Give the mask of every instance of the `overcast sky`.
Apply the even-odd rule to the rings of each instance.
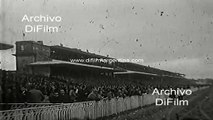
[[[60,43],[68,47],[79,48],[83,50],[88,50],[93,53],[104,55],[108,55],[112,57],[126,59],[142,59],[145,61],[138,64],[149,65],[158,68],[186,74],[187,77],[200,78],[213,77],[213,39],[213,0],[5,0],[1,0],[1,21],[0,28],[2,28],[0,32],[1,36],[3,42],[15,45],[15,41],[27,40],[44,41],[44,44],[51,45],[59,45]],[[46,23],[42,22],[37,24],[57,26],[61,26],[58,33],[45,33],[41,32],[37,33],[25,33],[25,38],[23,35],[24,27],[28,24],[32,25],[36,23],[20,22],[25,14],[29,16],[37,16],[41,15],[58,16],[63,17],[61,22]],[[1,60],[3,69],[15,69],[15,57],[10,54],[15,53],[15,49],[9,49],[11,50],[1,51]]]

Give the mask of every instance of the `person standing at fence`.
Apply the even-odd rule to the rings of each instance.
[[[112,91],[110,89],[109,92],[107,93],[107,97],[110,101],[114,96],[114,95]]]
[[[57,91],[53,91],[55,92],[51,93],[49,99],[51,103],[59,103],[59,93]]]
[[[65,93],[64,89],[61,89],[60,91],[59,98],[59,102],[62,103],[69,103],[70,101],[69,96]]]
[[[77,97],[76,98],[78,102],[85,101],[87,98],[88,94],[88,90],[86,90],[86,86],[82,85],[80,85],[78,91],[77,95],[76,93]]]
[[[69,92],[70,102],[75,102],[76,100],[77,95],[76,94],[74,90],[75,89],[71,89]]]
[[[14,91],[12,91],[12,87],[9,88],[5,91],[7,92],[3,94],[6,94],[4,95],[5,97],[3,102],[6,103],[14,103],[15,102],[15,98]]]
[[[16,102],[22,103],[27,102],[27,96],[29,91],[27,90],[28,89],[22,86],[19,86],[21,87],[17,90],[18,94],[17,92],[18,101]]]
[[[28,97],[28,102],[31,103],[41,103],[44,99],[45,97],[41,91],[36,89],[34,85],[30,85],[30,89],[27,99]]]
[[[92,100],[98,101],[102,98],[101,97],[98,93],[97,89],[95,87],[89,95],[88,94],[88,99],[94,101]]]

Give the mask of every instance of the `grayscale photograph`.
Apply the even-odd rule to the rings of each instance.
[[[213,37],[213,0],[0,0],[0,120],[213,120]]]

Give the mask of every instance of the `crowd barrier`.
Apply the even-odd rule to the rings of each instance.
[[[82,119],[95,119],[108,116],[115,114],[121,113],[122,112],[140,107],[141,107],[155,103],[155,99],[158,98],[164,98],[168,96],[161,95],[157,95],[145,94],[142,96],[134,96],[123,98],[114,98],[110,100],[107,99],[99,101],[89,101],[85,102],[73,103],[64,104],[47,106],[35,107],[21,109],[2,111],[0,113],[0,120],[61,120]],[[194,91],[199,90],[194,88],[192,90]],[[201,89],[205,89],[203,88],[198,88]]]
[[[38,107],[51,106],[54,104],[50,103],[0,103],[0,111],[3,110],[7,110],[20,109],[27,108]]]

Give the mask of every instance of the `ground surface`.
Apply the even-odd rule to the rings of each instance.
[[[171,106],[173,105],[167,106],[162,106],[158,107],[154,105],[153,105],[132,111],[126,112],[122,114],[115,116],[107,118],[104,119],[109,120],[182,120],[185,118],[194,118],[194,120],[213,120],[213,87],[212,87],[193,93],[194,94],[185,99],[189,99],[189,105],[187,106]]]

